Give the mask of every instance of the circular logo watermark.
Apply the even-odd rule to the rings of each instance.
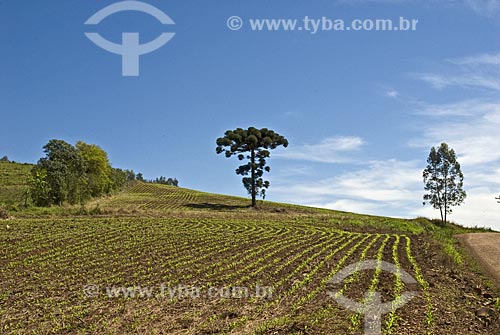
[[[139,44],[140,37],[138,32],[128,32],[122,33],[122,44],[117,44],[105,39],[98,33],[94,33],[86,32],[86,37],[98,46],[107,51],[122,56],[122,76],[139,76],[139,60],[140,56],[150,53],[160,48],[170,41],[175,35],[175,33],[162,33],[154,40],[144,44]],[[138,1],[122,1],[110,5],[102,9],[96,13],[85,22],[85,25],[97,25],[107,17],[111,15],[125,11],[134,11],[148,14],[155,18],[163,25],[175,25],[175,23],[168,15],[152,5]]]
[[[412,291],[405,292],[394,301],[383,303],[380,292],[366,292],[364,296],[363,302],[356,302],[342,295],[340,291],[331,291],[327,294],[336,301],[340,305],[347,309],[364,315],[364,328],[365,334],[370,335],[381,334],[381,329],[382,315],[398,309],[405,305],[419,293]],[[375,260],[367,260],[352,264],[344,268],[335,275],[329,282],[333,284],[338,284],[348,277],[355,273],[360,271],[381,269],[382,270],[399,276],[402,282],[408,284],[417,284],[417,281],[409,274],[405,271],[388,262]]]

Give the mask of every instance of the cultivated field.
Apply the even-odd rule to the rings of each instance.
[[[0,162],[0,203],[14,204],[24,202],[24,194],[27,188],[29,173],[33,166],[29,164],[21,164],[6,162]]]
[[[338,292],[355,301],[376,299],[365,292],[381,293],[383,302],[393,301],[409,290],[418,294],[403,307],[383,315],[381,323],[384,334],[499,334],[500,329],[495,288],[473,271],[467,258],[463,259],[445,237],[447,233],[426,220],[406,220],[367,216],[287,205],[264,203],[258,211],[247,207],[248,199],[215,195],[166,186],[137,183],[120,194],[93,202],[86,210],[74,208],[85,215],[68,215],[72,210],[53,211],[35,210],[14,213],[17,218],[0,222],[0,334],[348,334],[363,334],[363,315],[344,308],[329,293]],[[347,266],[365,260],[377,260],[375,269],[355,271],[339,284],[331,284],[329,279]],[[399,270],[393,274],[381,269],[382,260],[392,263]],[[401,270],[407,271],[417,281],[412,284],[403,283]]]
[[[410,271],[419,281],[413,289],[421,293],[410,306],[387,316],[384,323],[387,329],[395,329],[399,326],[432,330],[434,326],[434,313],[428,285],[415,258],[411,238],[403,235],[355,233],[298,222],[275,222],[267,220],[173,219],[90,219],[11,221],[9,231],[2,225],[2,245],[1,300],[3,307],[1,326],[3,330],[22,333],[29,329],[41,333],[91,330],[98,333],[114,330],[118,333],[130,332],[185,333],[228,333],[232,331],[264,333],[269,330],[281,329],[283,333],[312,329],[337,331],[360,328],[362,317],[339,308],[327,294],[328,290],[342,289],[346,296],[360,300],[366,290],[383,292],[386,299],[393,300],[406,289],[399,277],[376,270],[355,273],[339,287],[330,287],[329,278],[347,265],[367,259],[387,260]],[[222,290],[239,287],[248,289],[237,296],[221,294]],[[85,295],[84,287],[91,284],[100,288],[89,297]],[[186,290],[196,288],[212,296],[194,296]],[[122,291],[119,287],[136,287],[131,291]]]

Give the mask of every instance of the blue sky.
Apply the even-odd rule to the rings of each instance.
[[[500,205],[493,199],[500,194],[500,151],[497,146],[500,122],[500,0],[401,1],[395,0],[235,1],[145,0],[169,15],[177,24],[165,27],[151,16],[136,12],[117,13],[95,26],[84,26],[85,21],[100,9],[118,1],[76,0],[40,1],[4,0],[0,2],[0,95],[1,130],[0,135],[0,154],[21,162],[36,162],[42,155],[42,146],[53,137],[73,143],[79,140],[100,145],[107,151],[114,166],[142,172],[148,179],[162,175],[179,178],[181,186],[212,192],[246,196],[240,178],[233,173],[239,162],[215,155],[215,139],[229,129],[252,126],[272,128],[289,139],[290,147],[271,153],[268,199],[358,212],[403,217],[438,216],[437,212],[422,206],[423,185],[421,176],[430,147],[447,141],[457,152],[465,175],[466,203],[455,211],[451,219],[466,225],[492,226],[500,231]],[[305,17],[350,20],[356,19],[419,19],[417,31],[320,31],[315,34],[305,31],[251,31],[249,19],[301,19]],[[140,77],[121,76],[121,58],[98,47],[85,37],[84,32],[98,32],[106,39],[119,43],[123,32],[139,32],[142,44],[167,31],[177,35],[162,48],[140,57]],[[243,28],[237,32],[227,28],[227,18],[237,15],[243,19]]]

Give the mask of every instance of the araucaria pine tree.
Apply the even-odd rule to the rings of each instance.
[[[224,137],[218,138],[216,142],[217,146],[216,150],[217,154],[224,153],[227,159],[236,154],[240,161],[245,159],[249,160],[247,164],[242,165],[236,169],[236,174],[244,176],[242,180],[245,188],[252,197],[252,207],[256,207],[256,196],[265,197],[265,190],[269,187],[270,183],[262,178],[265,171],[269,173],[270,167],[266,165],[266,159],[270,157],[270,150],[281,146],[288,147],[288,142],[286,138],[266,128],[259,129],[251,127],[246,130],[240,128],[226,131]]]

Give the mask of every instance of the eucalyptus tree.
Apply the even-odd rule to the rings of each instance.
[[[442,143],[439,148],[432,147],[427,160],[428,165],[423,172],[423,177],[425,186],[424,189],[429,192],[423,196],[424,205],[429,204],[435,208],[440,210],[441,220],[444,225],[447,221],[447,214],[452,214],[452,206],[460,206],[464,201],[466,197],[466,193],[463,189],[463,184],[464,176],[457,158],[455,151],[451,148],[446,143]]]

